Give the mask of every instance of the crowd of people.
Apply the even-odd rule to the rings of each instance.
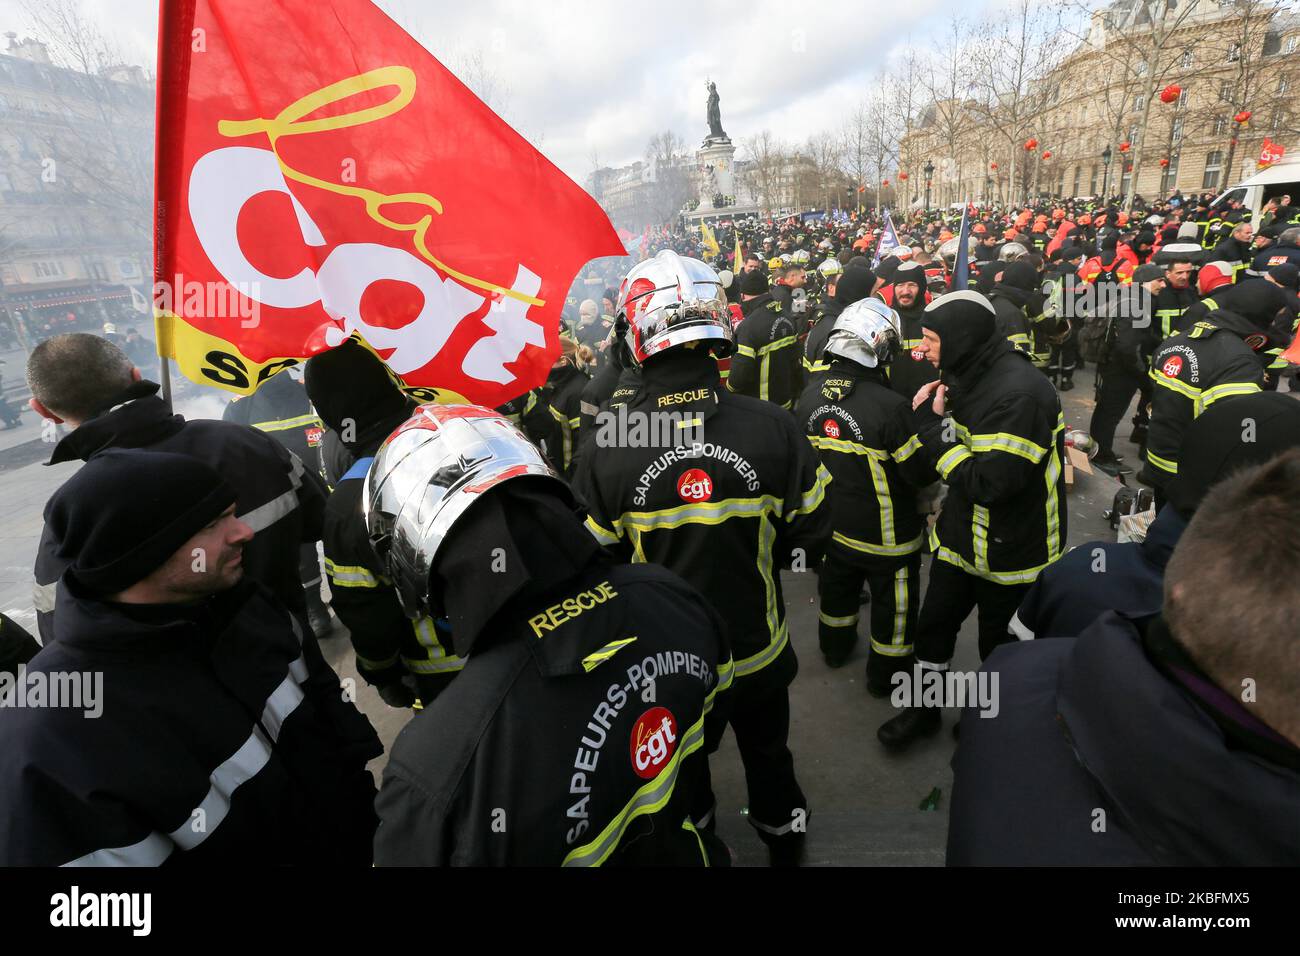
[[[354,339],[307,361],[301,381],[280,373],[216,422],[174,416],[123,344],[85,332],[55,336],[32,351],[27,371],[36,413],[69,426],[51,460],[86,462],[49,501],[35,572],[40,643],[0,618],[4,670],[25,680],[65,673],[103,673],[103,719],[88,722],[68,709],[0,708],[0,863],[145,864],[241,860],[399,864],[728,864],[709,769],[725,728],[733,728],[748,791],[748,819],[775,866],[801,863],[813,812],[789,747],[790,689],[799,669],[781,588],[783,570],[817,573],[817,650],[832,669],[863,660],[870,695],[912,691],[876,735],[888,755],[940,730],[959,631],[974,611],[980,660],[1002,678],[996,718],[967,709],[956,728],[949,864],[1294,864],[1300,860],[1300,667],[1291,615],[1300,581],[1300,404],[1283,384],[1300,311],[1300,210],[1279,196],[1256,224],[1241,206],[1178,196],[1125,213],[1107,201],[737,221],[708,232],[648,231],[635,258],[598,261],[576,281],[547,382],[498,409],[414,403],[372,350]],[[1152,487],[1156,512],[1143,542],[1070,544],[1063,395],[1085,362],[1097,367],[1090,443],[1098,468]],[[412,711],[376,786],[365,765],[384,748],[319,651],[341,631],[349,633],[357,671],[388,707]],[[1115,453],[1115,430],[1132,407],[1137,463]],[[319,541],[331,598],[321,603]]]

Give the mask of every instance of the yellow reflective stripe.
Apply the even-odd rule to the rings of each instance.
[[[1147,458],[1149,463],[1158,468],[1171,474],[1178,474],[1178,463],[1160,457],[1156,455],[1148,448],[1147,453]]]
[[[850,616],[845,616],[837,617],[828,615],[819,610],[819,622],[829,627],[846,627],[855,626],[859,620],[859,614],[856,613]]]
[[[1190,399],[1195,402],[1199,402],[1202,391],[1175,378],[1171,378],[1153,368],[1148,376],[1158,384],[1163,386]]]
[[[972,505],[972,546],[976,569],[983,574],[989,572],[987,548],[988,550],[987,533],[989,526],[989,512],[986,506]]]
[[[888,480],[882,464],[874,459],[869,459],[868,463],[876,496],[880,520],[881,536],[881,542],[883,546],[892,547],[896,544],[894,528],[894,518],[893,503],[888,484]]]
[[[937,464],[937,468],[942,478],[946,480],[953,469],[963,462],[972,458],[970,451],[965,445],[956,445],[939,457]]]
[[[412,674],[431,675],[458,672],[464,668],[465,659],[455,656],[449,656],[444,658],[425,660],[416,660],[403,657],[401,662]]]
[[[1047,449],[1025,438],[1008,433],[1000,433],[970,435],[970,451],[977,453],[998,450],[1021,456],[1035,465],[1047,454]]]
[[[832,479],[830,474],[823,464],[819,463],[817,467],[816,478],[813,485],[803,496],[798,506],[785,515],[785,520],[792,521],[800,514],[809,514],[817,508],[824,500],[827,487]]]
[[[754,358],[756,354],[754,349],[752,347],[740,344],[736,344],[735,348],[737,353],[745,357]]]
[[[712,711],[717,694],[727,691],[732,685],[734,679],[735,667],[732,659],[729,655],[726,661],[717,666],[716,671],[718,679],[714,687],[706,697],[702,714],[707,715]]]
[[[609,659],[621,649],[636,641],[638,637],[633,637],[614,641],[585,657],[582,662],[585,673],[590,672]]]
[[[785,621],[781,619],[776,598],[776,587],[772,572],[772,552],[776,538],[776,529],[770,521],[760,521],[758,541],[757,566],[764,585],[766,622],[771,639],[767,647],[755,654],[736,663],[736,677],[744,677],[756,672],[774,660],[788,642],[789,636]]]
[[[587,528],[602,545],[611,544],[616,544],[620,539],[619,535],[602,527],[589,515],[585,520],[585,524]]]
[[[832,532],[833,541],[846,547],[866,554],[880,556],[898,556],[910,554],[922,548],[924,541],[924,531],[911,541],[888,547],[852,538],[839,532]]]
[[[374,671],[382,670],[397,664],[399,660],[399,655],[395,654],[389,658],[377,661],[366,658],[359,654],[355,654],[355,659],[358,666],[367,670]]]
[[[1219,304],[1212,298],[1207,298],[1202,300],[1202,303],[1208,311],[1215,311],[1220,308]]]
[[[1027,351],[1030,346],[1030,336],[1026,333],[1012,333],[1006,337],[1013,345],[1020,346],[1024,346]]]
[[[254,428],[267,432],[279,431],[298,427],[323,426],[319,417],[313,413],[292,418],[281,420],[274,420],[257,423],[251,423]]]
[[[895,573],[894,588],[895,611],[893,632],[891,642],[891,647],[901,650],[905,647],[910,652],[910,645],[906,641],[906,627],[910,596],[908,567],[904,566],[897,569]],[[880,651],[888,655],[890,651]]]
[[[337,564],[327,557],[325,561],[326,572],[332,586],[351,587],[377,588],[386,583],[362,566],[350,566]]]
[[[426,649],[427,658],[419,659],[402,657],[403,664],[414,673],[429,674],[443,673],[460,670],[464,665],[464,659],[448,652],[438,639],[433,619],[425,616],[411,623],[418,643]]]
[[[846,454],[866,456],[883,460],[889,457],[888,453],[862,444],[842,439],[831,438],[819,435],[809,435],[809,441],[814,447],[820,450],[834,451]]]
[[[872,638],[870,643],[872,648],[875,652],[884,656],[895,657],[904,657],[912,653],[913,647],[909,644],[896,645],[892,644],[883,644]]]
[[[1057,481],[1062,471],[1062,461],[1054,446],[1044,476],[1047,494],[1045,507],[1046,511],[1048,562],[1055,560],[1061,554],[1060,529],[1059,498],[1057,490]]]
[[[615,522],[618,529],[633,529],[641,532],[674,528],[691,523],[707,525],[715,525],[733,517],[761,517],[770,512],[780,515],[783,509],[782,502],[774,496],[767,495],[745,499],[728,499],[717,502],[693,503],[659,511],[625,513]]]
[[[707,851],[697,829],[689,818],[683,819],[682,828],[695,836],[701,855],[705,867],[711,867]]]
[[[805,370],[810,373],[815,373],[829,371],[831,364],[818,360],[811,360],[805,355],[802,360],[802,365]]]
[[[580,418],[569,419],[553,406],[547,406],[551,415],[560,426],[562,437],[562,470],[566,470],[569,466],[572,458],[572,431],[580,425]]]
[[[902,463],[913,455],[918,450],[922,447],[917,435],[913,435],[907,442],[891,453],[891,457],[897,462]]]
[[[700,749],[703,743],[703,717],[701,716],[682,736],[679,746],[663,770],[654,778],[638,789],[623,808],[592,841],[571,851],[562,862],[562,866],[600,866],[613,853],[627,828],[636,817],[658,812],[667,804],[673,793],[681,763],[691,754]]]
[[[797,344],[797,336],[792,335],[772,342],[766,345],[760,347],[756,350],[758,355],[767,355],[789,346]]]
[[[1262,391],[1259,385],[1252,383],[1224,383],[1212,387],[1203,391],[1197,405],[1197,415],[1216,401],[1234,395],[1240,395],[1251,394]]]
[[[1032,568],[1018,571],[998,572],[989,570],[981,571],[966,561],[958,554],[945,546],[939,545],[935,555],[940,559],[980,578],[1001,584],[1019,584],[1032,583],[1041,571],[1052,562],[1047,562]]]

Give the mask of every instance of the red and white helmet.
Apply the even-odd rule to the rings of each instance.
[[[663,250],[654,257],[633,267],[621,284],[616,311],[616,322],[624,331],[629,350],[637,364],[665,350],[694,341],[709,341],[718,356],[731,355],[734,339],[726,299],[718,274],[701,260],[682,256],[671,250]]]

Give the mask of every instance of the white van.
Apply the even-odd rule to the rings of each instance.
[[[1219,214],[1229,201],[1237,201],[1252,212],[1252,222],[1258,225],[1264,204],[1273,197],[1285,194],[1291,196],[1292,205],[1300,205],[1300,161],[1285,161],[1268,167],[1229,189],[1215,199],[1212,205],[1212,217]]]

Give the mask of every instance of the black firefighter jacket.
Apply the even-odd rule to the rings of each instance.
[[[794,319],[768,293],[741,304],[746,316],[735,329],[735,350],[732,356],[727,386],[733,392],[771,402],[787,409],[792,409],[802,386],[800,343]]]
[[[312,407],[304,385],[285,371],[275,375],[259,386],[255,393],[235,400],[228,404],[223,415],[223,420],[255,428],[272,436],[309,467],[318,462],[324,431],[323,423]]]
[[[830,536],[830,509],[823,506],[830,477],[790,413],[767,402],[730,394],[721,387],[715,363],[707,355],[680,348],[653,360],[644,367],[642,387],[626,406],[629,417],[673,412],[688,439],[649,447],[647,441],[601,449],[600,455],[584,456],[574,489],[588,510],[587,526],[597,540],[628,560],[665,565],[701,592],[725,621],[739,680],[761,673],[776,686],[787,686],[797,667],[790,645],[778,568],[796,566],[810,570],[816,567]]]
[[[832,542],[864,558],[887,562],[919,552],[924,545],[925,518],[917,511],[916,491],[938,479],[915,436],[910,402],[890,389],[881,371],[836,358],[820,384],[809,385],[801,398],[795,415],[831,476]]]
[[[394,745],[377,805],[382,822],[376,840],[376,862],[381,865],[484,865],[579,866],[656,864],[705,865],[709,858],[689,819],[689,807],[701,784],[700,770],[710,745],[720,735],[733,666],[715,614],[694,590],[660,567],[596,564],[549,597],[507,605],[488,625],[492,633],[478,640],[463,672],[425,712],[405,727]]]
[[[947,420],[935,416],[928,401],[919,408],[918,436],[928,458],[950,489],[929,538],[937,558],[985,580],[1001,584],[1026,584],[1063,553],[1067,530],[1063,459],[1064,422],[1057,392],[1024,352],[1010,348],[1000,330],[981,345],[950,384]]]
[[[219,472],[237,491],[237,516],[252,528],[256,536],[242,550],[246,576],[261,583],[302,619],[307,611],[299,568],[300,546],[321,538],[326,493],[321,477],[272,438],[252,427],[210,420],[191,420],[170,413],[164,403],[152,394],[159,386],[142,381],[131,388],[137,398],[84,423],[56,445],[49,464],[87,458],[106,448],[139,448],[183,454],[204,462]],[[56,583],[68,564],[57,556],[59,545],[47,523],[43,530],[35,562],[34,600],[42,642],[48,643],[52,637],[51,614],[55,605]]]
[[[1148,430],[1146,464],[1139,475],[1140,479],[1154,485],[1165,486],[1177,474],[1183,436],[1187,426],[1215,401],[1260,391],[1264,380],[1263,361],[1244,341],[1245,336],[1259,333],[1254,324],[1233,313],[1220,310],[1164,341],[1153,356],[1150,377],[1153,383],[1150,426]]]
[[[27,702],[43,683],[48,693],[68,675],[81,676],[82,706],[6,706],[0,733],[0,866],[198,864],[236,867],[294,864],[370,864],[375,826],[373,779],[364,765],[383,751],[373,728],[349,700],[316,645],[270,592],[248,580],[197,605],[133,606],[106,603],[87,597],[67,574],[60,582],[54,641],[28,664]]]
[[[1159,618],[1131,619],[1110,610],[1076,638],[1024,641],[997,648],[983,666],[999,675],[999,711],[994,719],[981,719],[975,709],[963,714],[961,743],[953,760],[954,779],[947,851],[947,865],[1007,866],[1152,865],[1193,866],[1298,865],[1300,856],[1300,754],[1257,721],[1226,694],[1227,707],[1214,708],[1164,668],[1149,650],[1164,628]]]

